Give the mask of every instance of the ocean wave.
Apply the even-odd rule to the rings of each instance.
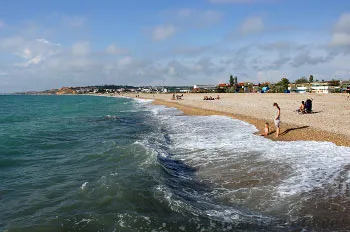
[[[160,128],[154,137],[159,137],[160,141],[147,144],[161,157],[159,161],[171,177],[175,169],[179,181],[185,175],[192,175],[197,182],[209,183],[211,190],[201,192],[203,197],[220,200],[229,206],[240,205],[252,212],[263,212],[267,215],[279,216],[287,220],[292,220],[289,213],[292,208],[296,212],[298,221],[305,216],[301,211],[306,206],[302,206],[308,198],[317,200],[319,196],[315,192],[328,191],[336,186],[341,186],[344,192],[350,182],[350,174],[346,167],[350,165],[350,148],[338,146],[328,142],[303,141],[283,142],[273,141],[253,134],[258,131],[253,125],[224,116],[186,116],[174,117],[173,111],[163,107],[157,107],[153,115],[158,123],[156,126]],[[185,173],[180,171],[185,167],[195,170],[191,173]],[[331,192],[339,197],[343,197],[341,191],[335,190]],[[183,194],[173,190],[179,188],[176,184],[169,188],[174,193]],[[175,197],[167,193],[164,197]],[[166,157],[169,161],[163,161]],[[330,195],[327,201],[331,201]]]

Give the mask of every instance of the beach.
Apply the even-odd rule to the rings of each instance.
[[[204,96],[211,96],[216,98],[218,94],[202,93],[184,93],[182,100],[172,100],[172,94],[140,94],[139,97],[146,99],[154,99],[153,103],[178,108],[187,115],[223,115],[232,117],[249,123],[255,125],[258,130],[262,132],[266,121],[270,126],[269,139],[281,141],[297,141],[301,140],[310,141],[329,141],[341,146],[350,146],[350,100],[343,94],[280,94],[270,93],[266,94],[256,93],[227,93],[219,94],[221,100],[203,100]],[[281,135],[276,139],[274,134],[275,130],[273,121],[275,110],[273,106],[274,101],[278,103],[281,109]],[[313,114],[298,114],[296,111],[303,100],[312,99],[313,103]],[[125,96],[135,97],[135,94],[128,94]]]

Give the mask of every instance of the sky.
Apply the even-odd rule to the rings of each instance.
[[[230,75],[237,76],[239,82],[247,81],[260,82],[276,82],[284,77],[292,81],[304,76],[314,75],[314,79],[323,80],[339,79],[350,81],[350,1],[346,0],[149,0],[88,0],[62,0],[58,1],[36,0],[0,0],[0,93],[51,89],[66,86],[79,86],[113,84],[118,85],[183,85],[227,83]]]

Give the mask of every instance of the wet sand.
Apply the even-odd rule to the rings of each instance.
[[[154,99],[153,103],[177,108],[182,111],[187,115],[223,115],[232,117],[247,122],[256,126],[258,130],[263,131],[265,122],[270,123],[270,132],[267,138],[279,141],[295,141],[299,140],[316,141],[328,141],[343,146],[350,146],[350,100],[343,94],[254,94],[220,94],[220,100],[203,100],[203,96],[210,96],[210,94],[197,94],[191,93],[185,94],[182,100],[172,100],[172,94],[140,94],[140,98],[150,99]],[[273,119],[275,110],[273,106],[273,102],[277,102],[281,108],[281,132],[279,137],[275,139],[275,129]],[[313,99],[313,114],[298,114],[295,110],[299,108],[301,101],[308,99],[307,98]],[[132,97],[136,95],[126,95]],[[217,94],[211,96],[216,97]]]

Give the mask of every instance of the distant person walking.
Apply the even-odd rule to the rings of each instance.
[[[273,103],[273,106],[276,107],[275,117],[274,118],[274,122],[276,129],[276,133],[275,137],[278,137],[280,132],[280,108],[278,104],[277,103]]]

